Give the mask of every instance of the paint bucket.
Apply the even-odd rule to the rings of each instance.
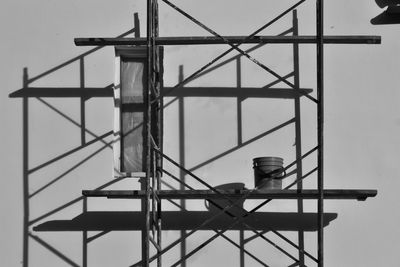
[[[285,176],[285,171],[283,167],[283,159],[279,157],[258,157],[253,159],[253,166],[254,172],[255,186],[259,189],[282,189],[282,180]]]
[[[229,200],[221,199],[213,199],[211,200],[206,200],[205,203],[206,208],[211,212],[216,213],[220,212],[224,208],[229,206],[233,204]],[[244,183],[229,183],[225,184],[219,185],[213,188],[220,190],[228,190],[233,192],[231,193],[239,193],[246,188]],[[227,211],[235,216],[241,216],[246,212],[242,209],[245,200],[243,199],[238,200],[240,199],[233,198],[232,201],[236,204],[230,208],[225,211]]]

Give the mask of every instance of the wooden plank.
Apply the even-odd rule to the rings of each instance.
[[[221,199],[225,197],[234,198],[239,198],[246,195],[246,199],[318,199],[318,190],[310,189],[305,189],[300,192],[296,190],[256,190],[252,192],[249,190],[217,190],[222,194],[218,194],[210,190],[161,190],[156,193],[160,199]],[[377,190],[353,189],[348,190],[338,189],[326,189],[324,192],[324,199],[351,199],[364,200],[369,197],[375,197],[377,194]],[[94,197],[123,198],[130,199],[140,199],[145,197],[145,191],[141,190],[83,190],[82,192],[83,196]]]
[[[253,43],[290,44],[296,43],[301,44],[316,44],[317,40],[316,36],[306,35],[304,36],[255,36],[251,38],[247,38],[247,36],[225,36],[223,37],[231,43]],[[159,37],[155,38],[156,45],[195,45],[218,44],[225,44],[223,39],[213,36],[182,36],[180,37]],[[146,38],[111,38],[93,37],[91,38],[75,38],[74,41],[77,46],[103,46],[126,45],[146,45]],[[381,44],[381,36],[371,36],[353,35],[351,36],[324,36],[323,40],[325,44]]]

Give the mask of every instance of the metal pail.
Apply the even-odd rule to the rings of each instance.
[[[282,189],[282,180],[284,177],[283,159],[279,157],[258,157],[253,159],[253,163],[255,186],[259,189]]]

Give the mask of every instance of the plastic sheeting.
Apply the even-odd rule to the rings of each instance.
[[[146,52],[143,48],[132,48],[128,50],[123,49],[122,51],[116,48],[116,70],[114,94],[115,111],[114,122],[114,135],[115,139],[114,146],[114,176],[118,176],[129,175],[133,173],[144,172],[146,166],[143,166],[144,152],[144,130],[145,102],[145,93],[147,89],[147,66],[145,58]]]

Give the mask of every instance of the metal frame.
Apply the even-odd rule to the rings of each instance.
[[[244,248],[244,244],[256,237],[260,237],[294,261],[291,266],[304,266],[305,257],[311,258],[320,267],[324,265],[324,238],[323,234],[324,220],[324,199],[329,198],[364,198],[376,195],[376,191],[334,191],[324,190],[323,159],[324,137],[323,133],[324,117],[324,88],[323,84],[324,44],[353,43],[375,44],[380,42],[380,38],[375,36],[323,36],[323,0],[316,0],[316,36],[298,36],[297,14],[295,9],[306,0],[301,0],[248,36],[230,37],[222,36],[167,0],[161,1],[213,35],[212,37],[159,37],[158,30],[158,0],[147,0],[147,38],[139,38],[138,33],[134,39],[126,38],[77,38],[74,42],[78,45],[147,45],[148,89],[146,100],[146,123],[145,127],[146,137],[146,177],[142,179],[142,191],[102,191],[110,183],[83,193],[88,196],[105,196],[117,198],[141,198],[144,215],[144,228],[142,232],[142,260],[132,266],[148,266],[157,258],[157,266],[161,266],[163,254],[181,243],[182,258],[171,266],[184,265],[187,259],[215,239],[221,236],[241,250],[241,266],[244,266],[244,254],[248,255],[264,266],[268,266]],[[240,58],[245,57],[291,88],[295,107],[295,119],[287,123],[295,123],[296,136],[300,145],[296,145],[296,160],[285,167],[285,171],[296,165],[297,179],[282,191],[259,194],[258,188],[241,192],[226,192],[218,190],[184,167],[184,157],[181,153],[180,164],[162,152],[163,96],[172,95],[190,81],[209,71],[211,66],[233,50],[239,52],[238,65],[240,69]],[[312,198],[317,200],[318,222],[318,248],[317,257],[304,250],[304,234],[299,230],[297,244],[272,228],[268,230],[299,251],[298,257],[293,256],[278,245],[264,236],[265,232],[256,230],[244,220],[275,198],[295,198],[298,202],[298,213],[303,213],[302,198]],[[174,87],[162,90],[163,85],[159,77],[162,70],[160,45],[180,45],[183,44],[228,44],[230,48],[184,79],[181,75],[179,83]],[[190,198],[207,199],[221,210],[190,231],[181,231],[181,237],[164,248],[161,244],[161,199],[185,199]],[[87,211],[86,198],[81,197],[32,221],[29,220],[29,201],[28,178],[30,171],[28,167],[28,110],[29,90],[22,92],[15,92],[13,96],[24,96],[23,100],[24,180],[24,266],[28,266],[28,237],[32,238],[72,265],[78,266],[38,237],[27,231],[32,224],[77,201],[83,200],[83,212]],[[239,46],[246,43],[293,43],[294,65],[294,83],[289,81],[287,76],[282,76],[250,55],[248,51],[242,50]],[[317,99],[310,96],[306,90],[300,89],[299,76],[298,44],[311,43],[316,45],[317,79]],[[317,146],[306,153],[302,152],[301,143],[300,96],[305,97],[317,104]],[[216,234],[186,254],[185,239],[224,213],[232,217],[232,221],[226,228],[215,230]],[[81,96],[81,134],[82,146],[88,145],[85,139],[85,120],[84,107],[87,94],[93,93],[109,97],[109,87],[88,93],[84,83],[84,64],[83,55],[79,58],[81,73],[80,91],[65,90],[65,93]],[[256,36],[260,32],[293,11],[293,36]],[[241,231],[240,245],[229,238],[223,233],[240,224],[255,235],[245,240]],[[180,190],[172,193],[161,189],[161,178],[163,173],[180,183]],[[317,167],[305,174],[302,169],[302,159],[317,151]],[[317,171],[317,190],[309,191],[303,189],[302,180]],[[245,210],[237,203],[248,198],[261,198],[265,200],[250,211]],[[83,231],[83,261],[82,266],[86,266],[87,258],[87,243],[103,235],[103,233],[90,237]],[[208,191],[200,192],[189,186],[183,178],[188,175],[208,188]],[[181,170],[179,179],[163,168],[163,159],[168,161]],[[55,69],[29,80],[26,70],[24,74],[24,89],[29,88],[29,83],[59,68]],[[224,199],[230,202],[230,206],[222,207],[212,200],[215,198]],[[233,207],[241,209],[244,215],[238,216],[228,210]],[[150,245],[156,248],[157,254],[150,255]],[[45,89],[37,88],[41,93],[54,94]],[[238,111],[241,110],[240,101],[242,96],[238,96]],[[182,96],[179,100],[180,109],[184,105]],[[297,185],[295,192],[286,190]],[[183,200],[180,205],[185,209],[185,204]],[[107,135],[98,137],[99,141]],[[181,146],[185,142],[181,137]],[[242,145],[240,135],[238,142]],[[183,190],[186,186],[190,191]]]
[[[191,21],[210,33],[216,37],[190,38],[181,38],[157,39],[158,36],[153,32],[157,30],[158,22],[157,21],[157,0],[148,0],[147,4],[148,12],[147,29],[148,27],[147,44],[149,55],[149,66],[153,59],[152,56],[158,44],[209,44],[224,43],[232,47],[223,55],[233,50],[238,51],[242,56],[246,57],[250,60],[285,84],[294,89],[298,88],[298,80],[293,84],[259,61],[251,56],[245,51],[239,48],[240,44],[244,43],[273,41],[274,40],[280,42],[288,41],[297,44],[306,38],[255,38],[255,35],[280,18],[279,16],[269,24],[265,25],[258,30],[247,37],[233,38],[225,37],[220,35],[172,3],[167,0],[163,0],[163,2]],[[308,40],[315,43],[317,52],[316,56],[317,60],[317,99],[307,96],[317,104],[317,122],[318,126],[317,149],[318,165],[316,169],[318,173],[317,179],[318,183],[318,258],[316,259],[308,253],[304,251],[304,245],[302,240],[299,247],[279,233],[271,229],[277,235],[299,250],[300,261],[276,245],[271,243],[282,252],[294,260],[296,265],[304,265],[304,255],[307,255],[321,266],[324,264],[323,243],[323,225],[324,199],[323,154],[324,142],[323,135],[324,113],[323,107],[324,101],[323,72],[323,60],[324,56],[323,49],[324,45],[323,22],[323,0],[316,0],[316,37]],[[199,182],[221,198],[229,200],[232,204],[227,207],[220,207],[221,211],[204,222],[197,228],[187,233],[183,232],[181,238],[159,251],[149,259],[147,250],[146,257],[133,266],[143,265],[148,266],[150,262],[156,258],[160,260],[161,255],[186,239],[203,225],[208,223],[218,216],[222,213],[229,213],[228,209],[233,206],[238,207],[237,202],[247,198],[254,190],[242,194],[239,200],[229,198],[227,194],[223,194],[163,153],[155,146],[154,151]],[[181,256],[183,257],[171,266],[175,266],[182,264],[184,267],[186,259],[192,255],[236,224],[243,221],[248,216],[269,202],[272,199],[268,199],[258,206],[250,211],[244,210],[245,214],[241,217],[232,216],[234,219],[232,225],[218,232],[212,237],[187,254]],[[182,86],[188,81],[196,77],[222,57],[218,57],[202,68],[185,79],[181,79],[180,81],[171,91]],[[100,44],[105,44],[128,43],[132,44],[141,42],[138,40],[107,40],[102,38]],[[280,15],[283,16],[303,2],[304,1],[300,1],[292,7]],[[158,103],[163,96],[156,96],[149,104]],[[154,82],[153,74],[149,74],[149,89]],[[306,175],[302,177],[300,168],[298,180],[289,187],[304,179]],[[246,227],[265,239],[262,235],[245,223]],[[190,189],[192,189],[183,180],[175,179]],[[85,44],[85,40],[76,40],[76,44]],[[189,197],[190,194],[182,196],[183,192],[177,192],[182,198]],[[297,113],[299,110],[299,103],[297,98],[296,107]],[[302,204],[300,200],[299,205],[299,212],[302,211]],[[148,199],[150,190],[146,190],[146,199]],[[295,63],[297,65],[297,75],[298,73],[298,57]],[[298,155],[301,155],[301,149],[296,151]],[[298,52],[298,47],[294,46],[294,50]],[[299,239],[304,240],[299,233]],[[303,189],[300,183],[299,190]],[[153,196],[157,194],[152,191]],[[297,34],[297,27],[294,32]],[[359,42],[361,38],[356,38]],[[148,111],[151,112],[150,106]],[[149,73],[153,70],[149,69]],[[182,244],[182,248],[186,247]],[[289,164],[286,169],[292,164]],[[298,124],[298,131],[300,127]]]
[[[324,265],[323,241],[324,242],[323,232],[324,194],[325,196],[323,169],[324,163],[323,159],[324,137],[323,133],[324,115],[324,85],[323,81],[324,73],[323,68],[324,60],[323,5],[323,0],[316,0],[316,38],[312,40],[316,44],[317,76],[317,99],[307,96],[317,104],[317,122],[318,126],[317,133],[317,169],[318,173],[317,177],[318,197],[317,207],[318,211],[318,258],[316,259],[304,251],[302,241],[299,248],[282,235],[272,230],[276,234],[283,239],[296,247],[299,251],[299,255],[301,262],[283,250],[280,249],[283,253],[295,260],[295,264],[304,265],[304,254],[311,257],[320,267]],[[281,40],[285,38],[254,38],[256,34],[270,25],[270,24],[265,25],[258,30],[247,37],[233,38],[228,38],[220,35],[172,3],[167,0],[161,0],[166,4],[188,19],[207,31],[215,37],[197,38],[182,38],[179,40],[170,38],[171,43],[176,40],[176,44],[194,44],[201,43],[206,44],[225,43],[232,47],[227,52],[235,50],[253,62],[285,84],[294,89],[299,87],[293,84],[251,56],[245,51],[239,48],[240,44],[255,41],[259,43],[263,41]],[[177,167],[184,171],[197,181],[204,185],[221,198],[228,199],[231,203],[230,207],[221,208],[220,213],[205,221],[202,225],[206,224],[220,214],[225,212],[229,214],[228,209],[233,206],[237,206],[238,201],[245,199],[250,195],[253,190],[242,195],[239,200],[230,198],[225,194],[223,194],[183,167],[156,148],[154,150]],[[153,27],[159,23],[154,23],[153,16],[156,20],[158,16],[153,14],[159,11],[154,8],[157,4],[157,0],[148,0],[148,21],[147,25],[148,29],[147,42],[149,54],[149,62],[151,62],[150,51],[155,50],[157,36],[152,33]],[[250,211],[245,210],[245,214],[240,218],[233,216],[235,218],[231,226],[220,231],[188,254],[182,256],[182,258],[171,266],[176,266],[182,263],[183,267],[185,260],[217,237],[221,235],[233,225],[244,220],[244,218],[258,209],[270,201],[269,199]],[[165,252],[184,240],[198,229],[194,229],[188,233],[182,233],[182,237],[157,253],[157,254],[149,259],[144,257],[141,262],[136,264],[148,266],[153,259],[158,258]],[[216,62],[221,57],[217,57],[198,71],[194,73],[187,78],[180,81],[173,89],[181,87],[188,81],[200,74],[207,68]],[[300,1],[292,7],[280,15],[283,16],[291,10],[299,5],[304,1]],[[112,40],[109,42],[102,38],[102,44],[119,42],[122,40]],[[296,44],[300,42],[301,38],[286,39]],[[295,69],[298,75],[298,58],[295,58]],[[305,178],[301,176],[301,168],[298,173],[300,177],[295,183],[300,181]],[[163,98],[157,96],[152,103],[156,103]],[[302,212],[302,203],[298,201],[299,207],[299,212]],[[297,98],[296,107],[297,113],[299,110],[299,103]],[[158,38],[158,44],[163,44],[163,40]],[[295,34],[297,34],[297,22],[295,22]],[[149,86],[151,83],[152,75],[149,75]],[[187,187],[186,182],[176,179],[183,184]],[[301,148],[297,151],[297,155],[301,155]],[[298,51],[298,47],[294,46],[294,52]],[[164,44],[168,44],[168,40],[164,40]],[[299,233],[299,241],[303,239]],[[301,183],[298,189],[302,189]],[[252,230],[258,235],[258,231]],[[298,131],[301,125],[298,125]],[[250,230],[252,228],[246,225]],[[149,11],[151,8],[154,12]],[[77,39],[77,43],[81,42]],[[298,80],[294,82],[298,84]]]
[[[296,86],[269,68],[252,57],[246,52],[240,49],[239,45],[253,39],[254,36],[286,14],[303,2],[299,2],[284,12],[274,20],[260,28],[249,36],[243,39],[237,44],[220,35],[200,22],[178,7],[167,0],[162,1],[187,18],[213,35],[218,39],[231,46],[231,49],[224,53],[184,80],[179,82],[172,90],[181,86],[186,82],[200,74],[223,56],[233,50],[238,51],[241,55],[246,57],[253,62],[292,88],[296,88]],[[201,244],[196,248],[187,254],[181,256],[181,259],[174,263],[172,266],[180,265],[185,266],[186,259],[188,258],[219,236],[223,235],[223,233],[239,222],[243,222],[246,227],[275,247],[290,258],[295,261],[295,264],[304,265],[304,254],[308,256],[312,259],[317,262],[319,266],[323,266],[323,253],[318,253],[318,259],[316,259],[308,253],[303,250],[304,244],[302,243],[298,246],[278,232],[271,229],[271,231],[299,250],[300,261],[273,242],[245,223],[244,219],[249,215],[256,211],[272,199],[268,199],[250,211],[244,210],[244,215],[240,218],[231,215],[234,219],[233,223],[228,227],[216,232],[216,234]],[[194,233],[204,225],[210,222],[224,212],[229,214],[228,208],[236,205],[240,200],[245,199],[250,195],[253,190],[243,195],[239,200],[235,199],[231,199],[217,190],[164,154],[160,150],[155,150],[159,153],[167,160],[172,163],[177,167],[184,171],[199,182],[221,197],[229,200],[232,204],[227,207],[219,207],[221,211],[204,222],[197,228],[187,233],[182,232],[181,238],[177,240],[165,248],[160,251],[150,259],[144,258],[134,266],[144,265],[149,267],[149,262],[156,258],[160,260],[161,255],[179,243],[184,244],[186,238]],[[318,242],[319,252],[322,245],[321,237],[323,233],[323,211],[320,207],[323,202],[323,188],[318,182],[318,189],[319,195],[318,204]],[[157,36],[151,36],[151,29],[148,33],[148,46],[149,50],[155,47],[149,45],[149,40]],[[317,34],[318,48],[319,44],[323,45],[322,34]],[[148,8],[152,6],[158,0],[148,0]],[[149,17],[147,25],[148,29],[152,27],[151,21]],[[322,57],[322,53],[317,53],[318,63]],[[319,182],[322,178],[322,171],[318,172]],[[183,244],[180,250],[183,255],[185,247]],[[190,189],[184,181],[177,180]],[[163,97],[157,97],[153,103],[158,103],[156,102]],[[242,248],[240,251],[248,253],[241,244]],[[214,41],[209,39],[204,43],[211,43]],[[319,98],[316,102],[319,107],[322,102],[318,102]],[[321,150],[321,143],[318,142],[319,150]],[[318,92],[322,86],[318,84]],[[152,14],[148,12],[148,17]],[[318,160],[322,160],[322,155]],[[298,181],[303,178],[298,177]],[[151,78],[149,74],[149,83]],[[155,44],[154,38],[152,43]],[[215,202],[214,205],[218,206]]]

